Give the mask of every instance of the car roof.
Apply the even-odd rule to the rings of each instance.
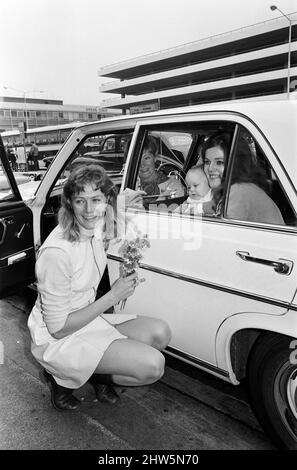
[[[126,122],[131,120],[131,126],[138,122],[150,118],[171,116],[175,115],[205,114],[231,114],[240,115],[251,121],[259,128],[281,160],[296,185],[297,173],[297,134],[296,130],[297,116],[297,100],[281,100],[240,102],[239,100],[230,101],[222,103],[214,103],[203,105],[199,105],[168,109],[149,113],[117,116],[81,126],[80,129],[89,128],[96,124],[112,122]]]

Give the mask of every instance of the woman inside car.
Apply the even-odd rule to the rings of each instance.
[[[157,144],[155,140],[152,136],[148,136],[145,141],[139,171],[140,188],[149,196],[156,196],[156,198],[169,196],[170,197],[177,197],[184,196],[185,192],[184,188],[180,180],[172,176],[169,177],[164,173],[156,168],[157,150]]]
[[[269,186],[265,172],[262,166],[259,165],[252,154],[250,147],[246,140],[241,136],[239,139],[233,164],[231,180],[231,184],[226,216],[229,218],[254,222],[283,225],[284,221],[279,209],[272,199],[267,194]],[[201,154],[203,162],[203,167],[209,182],[209,186],[213,190],[216,203],[216,212],[218,216],[222,208],[222,199],[225,180],[225,173],[227,166],[231,142],[231,138],[229,134],[225,133],[218,133],[210,137],[206,142],[202,148]]]
[[[170,338],[169,326],[163,321],[147,317],[127,314],[104,314],[105,311],[133,294],[138,284],[137,274],[132,274],[124,278],[119,277],[106,294],[96,300],[96,291],[106,265],[106,256],[104,248],[104,235],[108,230],[108,224],[114,224],[114,219],[109,215],[115,212],[107,209],[115,208],[116,196],[115,187],[103,169],[97,164],[79,166],[73,170],[64,186],[59,217],[59,225],[54,229],[40,248],[36,266],[36,275],[38,283],[38,295],[36,303],[28,319],[28,325],[31,335],[31,352],[44,369],[46,380],[50,383],[52,404],[58,410],[76,410],[80,404],[79,400],[73,395],[73,391],[89,381],[93,386],[98,400],[113,403],[117,401],[118,397],[112,385],[136,386],[154,383],[164,374],[164,357],[160,351],[166,347]]]

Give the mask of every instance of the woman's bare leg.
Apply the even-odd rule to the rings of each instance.
[[[119,385],[136,386],[144,385],[153,383],[162,377],[164,370],[165,360],[163,355],[156,349],[149,345],[130,339],[118,339],[111,343],[105,352],[94,373],[97,374],[111,374],[113,379],[114,383]]]

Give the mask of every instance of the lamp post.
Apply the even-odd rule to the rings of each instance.
[[[292,21],[289,17],[288,15],[287,15],[275,5],[271,5],[270,7],[271,11],[275,11],[276,10],[280,12],[282,16],[286,18],[288,20],[289,24],[289,30],[288,49],[288,59],[287,63],[288,67],[287,84],[287,98],[290,99],[290,73],[291,53],[291,43],[292,25]]]
[[[23,90],[5,86],[2,87],[6,90],[11,90],[19,92],[23,94],[24,107],[25,115],[26,129],[29,129],[28,117],[27,112],[27,98],[26,98],[28,93],[44,93],[44,91],[42,90]]]

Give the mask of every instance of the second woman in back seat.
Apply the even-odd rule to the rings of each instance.
[[[254,222],[283,225],[284,221],[279,209],[272,199],[267,195],[268,187],[267,177],[263,169],[253,157],[251,150],[246,140],[241,137],[238,142],[237,148],[232,170],[231,183],[226,216],[229,218]],[[216,210],[217,214],[221,214],[222,204],[222,200],[225,178],[225,172],[229,156],[231,139],[229,135],[225,133],[220,133],[212,136],[207,140],[202,149],[203,168],[208,179],[209,185],[214,192],[214,196],[216,201]]]

